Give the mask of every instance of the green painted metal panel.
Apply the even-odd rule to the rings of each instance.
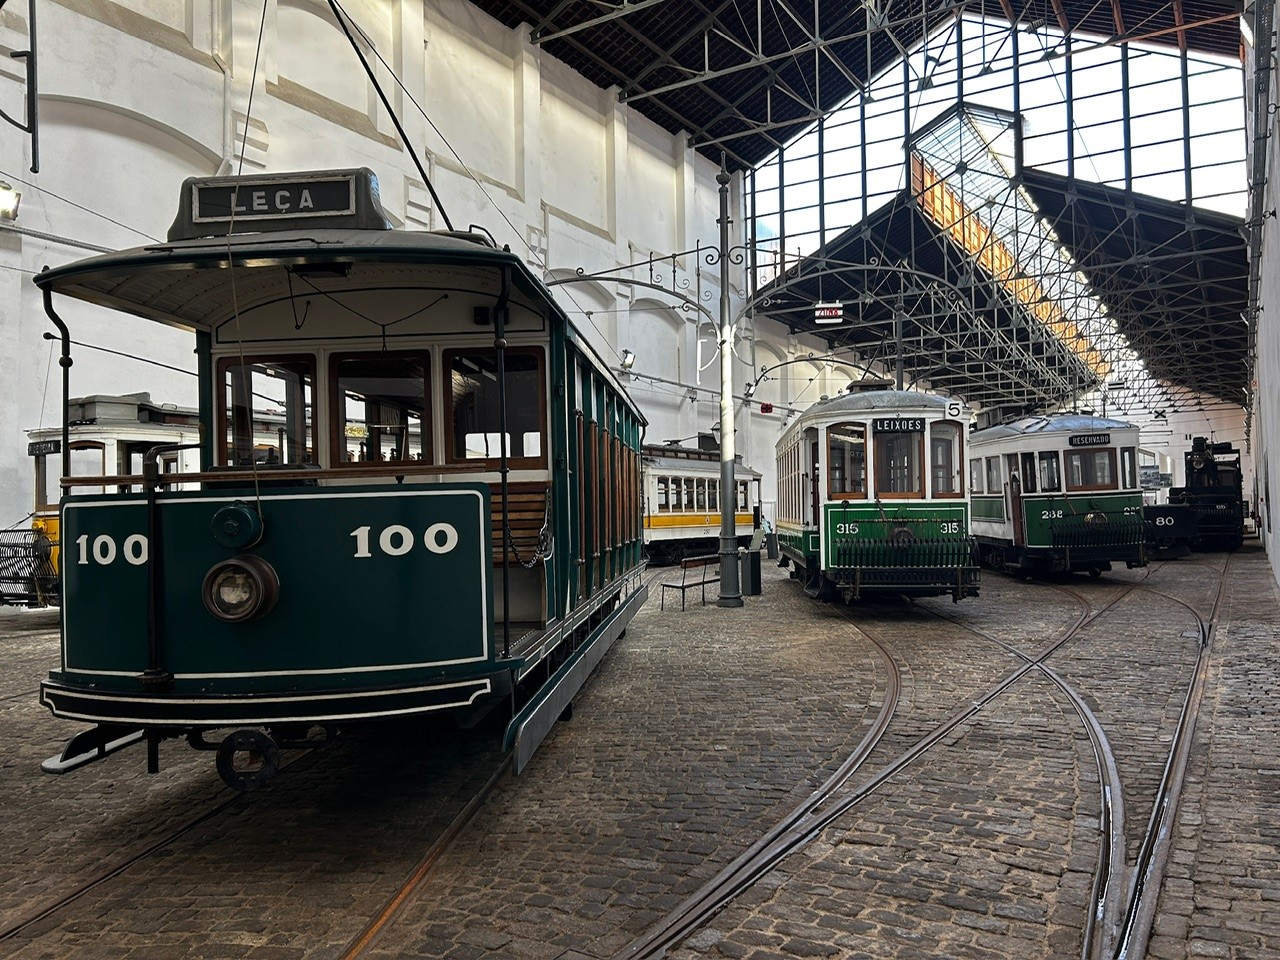
[[[147,617],[148,565],[163,554],[160,667],[211,692],[269,688],[282,682],[265,674],[306,674],[299,685],[378,684],[417,675],[450,676],[486,669],[493,660],[489,488],[482,484],[454,484],[417,488],[377,486],[263,492],[260,500],[265,532],[259,543],[243,551],[220,546],[211,527],[216,510],[232,502],[254,503],[253,490],[160,494],[160,552],[149,539],[146,500],[138,495],[69,497],[64,504],[66,598],[63,606],[65,669],[132,676],[148,667]],[[270,563],[280,578],[280,598],[272,612],[248,623],[226,623],[205,610],[201,592],[204,577],[214,564],[242,553],[255,554]]]
[[[968,535],[967,506],[963,500],[952,502],[939,502],[897,504],[851,501],[823,504],[825,542],[830,545],[836,537],[855,537],[863,539],[886,539],[897,526],[907,523],[917,538],[963,537]]]
[[[972,517],[976,520],[990,520],[1000,522],[1005,520],[1004,498],[1000,496],[973,496],[971,500]]]
[[[1140,491],[1119,493],[1098,493],[1067,495],[1027,496],[1023,498],[1024,523],[1026,534],[1026,547],[1046,547],[1054,544],[1053,529],[1082,527],[1086,516],[1091,513],[1100,512],[1106,515],[1109,526],[1115,528],[1127,524],[1140,524],[1142,512],[1142,499]]]

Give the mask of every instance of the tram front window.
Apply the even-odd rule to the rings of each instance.
[[[1114,449],[1066,451],[1066,466],[1068,489],[1072,490],[1089,489],[1116,489],[1115,458]]]
[[[1043,492],[1060,492],[1062,488],[1058,454],[1056,451],[1044,451],[1039,453],[1039,471],[1040,487]]]
[[[429,358],[424,355],[371,354],[336,358],[332,363],[339,408],[337,415],[339,448],[334,463],[352,462],[430,461]]]
[[[312,415],[314,368],[310,358],[269,359],[259,358],[235,359],[222,362],[222,389],[220,417],[224,425],[219,456],[223,464],[244,467],[255,463],[263,466],[298,465],[312,463]]]
[[[931,424],[930,443],[930,455],[932,492],[935,497],[959,497],[963,495],[961,472],[963,457],[961,449],[961,432],[959,424],[939,421]]]
[[[875,475],[877,496],[904,497],[923,497],[922,434],[917,432],[899,431],[875,433]]]
[[[449,351],[445,357],[445,368],[450,377],[446,400],[448,407],[445,420],[449,426],[447,458],[451,462],[475,460],[495,460],[501,457],[504,445],[509,459],[526,461],[525,466],[539,466],[544,458],[544,398],[541,356],[538,352],[508,350],[505,355],[506,438],[502,438],[497,356],[491,351]]]

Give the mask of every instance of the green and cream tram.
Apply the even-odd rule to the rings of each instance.
[[[812,595],[854,599],[877,593],[919,596],[949,595],[955,600],[978,594],[979,574],[969,521],[963,471],[969,411],[960,401],[930,394],[889,389],[881,382],[854,384],[847,393],[819,401],[799,416],[777,443],[777,530],[780,550]]]
[[[218,769],[230,784],[251,790],[273,774],[279,747],[306,741],[309,729],[438,712],[470,723],[495,705],[516,707],[506,735],[518,770],[643,601],[640,448],[644,417],[521,257],[475,232],[412,232],[390,229],[370,170],[187,180],[168,241],[60,266],[35,278],[68,355],[71,338],[59,306],[73,298],[193,332],[199,377],[198,467],[165,472],[175,444],[148,448],[136,475],[84,477],[70,469],[69,422],[62,428],[62,652],[39,695],[56,716],[92,725],[44,768],[59,773],[141,739],[156,770],[159,741],[176,736],[218,750]]]
[[[977,431],[970,438],[969,480],[974,532],[984,563],[994,568],[1027,574],[1084,571],[1096,576],[1118,562],[1133,567],[1145,565],[1145,529],[1138,466],[1139,429],[1126,422],[1081,414],[1057,414],[1031,417]]]

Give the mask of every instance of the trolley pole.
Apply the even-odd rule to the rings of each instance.
[[[735,436],[732,383],[733,333],[730,311],[729,282],[729,185],[731,177],[727,170],[725,154],[722,153],[722,165],[716,181],[719,185],[720,217],[719,261],[720,265],[720,357],[721,363],[720,438],[721,469],[720,492],[721,520],[720,553],[720,593],[717,605],[723,607],[743,607],[743,601],[740,590],[736,534]]]

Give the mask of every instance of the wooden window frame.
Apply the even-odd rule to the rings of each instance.
[[[431,349],[425,347],[420,349],[393,351],[354,351],[331,354],[328,359],[327,380],[330,397],[330,428],[329,432],[330,454],[330,465],[337,468],[362,467],[385,467],[390,474],[403,472],[405,463],[435,465],[433,426],[434,404]],[[345,360],[377,357],[414,358],[423,360],[425,373],[424,394],[425,409],[422,420],[423,444],[427,459],[419,461],[408,460],[390,461],[384,464],[380,461],[368,462],[346,461],[343,456],[346,452],[345,434],[341,426],[345,423],[344,402],[338,386],[338,364]]]
[[[451,465],[468,465],[480,471],[500,469],[501,456],[482,458],[466,458],[465,453],[459,457],[454,449],[454,406],[452,386],[452,360],[460,356],[481,356],[492,359],[496,357],[496,351],[491,348],[466,348],[460,347],[441,350],[441,383],[440,390],[443,395],[444,463]],[[539,384],[538,391],[538,420],[541,439],[539,457],[523,457],[507,456],[508,469],[546,469],[548,462],[548,450],[550,434],[547,412],[547,367],[545,351],[539,346],[506,347],[504,359],[514,356],[532,356],[536,359]]]
[[[1068,449],[1063,451],[1064,456],[1062,463],[1063,476],[1062,480],[1065,491],[1069,493],[1080,492],[1112,491],[1120,489],[1120,479],[1117,468],[1116,448],[1112,447],[1101,448]],[[1095,454],[1104,453],[1108,455],[1113,481],[1108,484],[1093,484],[1076,486],[1071,483],[1069,464],[1069,458],[1073,455]]]
[[[305,363],[309,366],[312,390],[312,421],[308,428],[313,466],[321,466],[318,415],[320,408],[318,393],[319,383],[317,357],[313,354],[290,354],[272,355],[251,354],[243,356],[222,356],[217,360],[215,382],[215,461],[218,465],[237,467],[241,465],[228,464],[227,432],[229,412],[226,407],[227,379],[229,369],[234,366],[245,366],[296,363]],[[252,450],[254,445],[254,433],[253,414],[251,408],[249,425]],[[255,465],[252,469],[273,469],[273,466]],[[304,437],[304,451],[308,445]],[[251,469],[246,465],[241,469]]]
[[[871,433],[868,423],[861,421],[844,421],[827,425],[825,431],[827,439],[826,447],[828,464],[827,472],[827,495],[829,501],[860,500],[868,500],[871,485],[868,468],[871,459],[866,455],[869,451]],[[831,431],[843,427],[860,427],[863,432],[863,449],[864,455],[862,475],[864,489],[861,493],[854,491],[841,492],[834,489],[832,484],[835,476],[834,465],[831,453]],[[850,478],[846,477],[846,486]]]
[[[964,432],[963,426],[958,421],[944,420],[934,420],[928,424],[928,446],[927,450],[930,455],[928,467],[930,494],[933,499],[964,499],[966,495],[965,490],[965,472],[962,465],[966,463],[965,455]],[[944,425],[954,427],[956,431],[956,451],[955,464],[961,467],[957,470],[958,480],[958,490],[953,492],[940,492],[932,488],[933,483],[932,468],[932,454],[933,428],[938,425]]]
[[[898,492],[887,492],[879,490],[879,484],[877,478],[875,489],[875,496],[877,500],[896,500],[927,499],[927,483],[926,436],[925,431],[881,431],[871,433],[873,445],[875,437],[904,433],[908,435],[915,434],[917,438],[917,454],[920,476],[919,475],[920,489],[914,491]],[[878,471],[879,457],[879,449],[873,449],[873,460]]]

